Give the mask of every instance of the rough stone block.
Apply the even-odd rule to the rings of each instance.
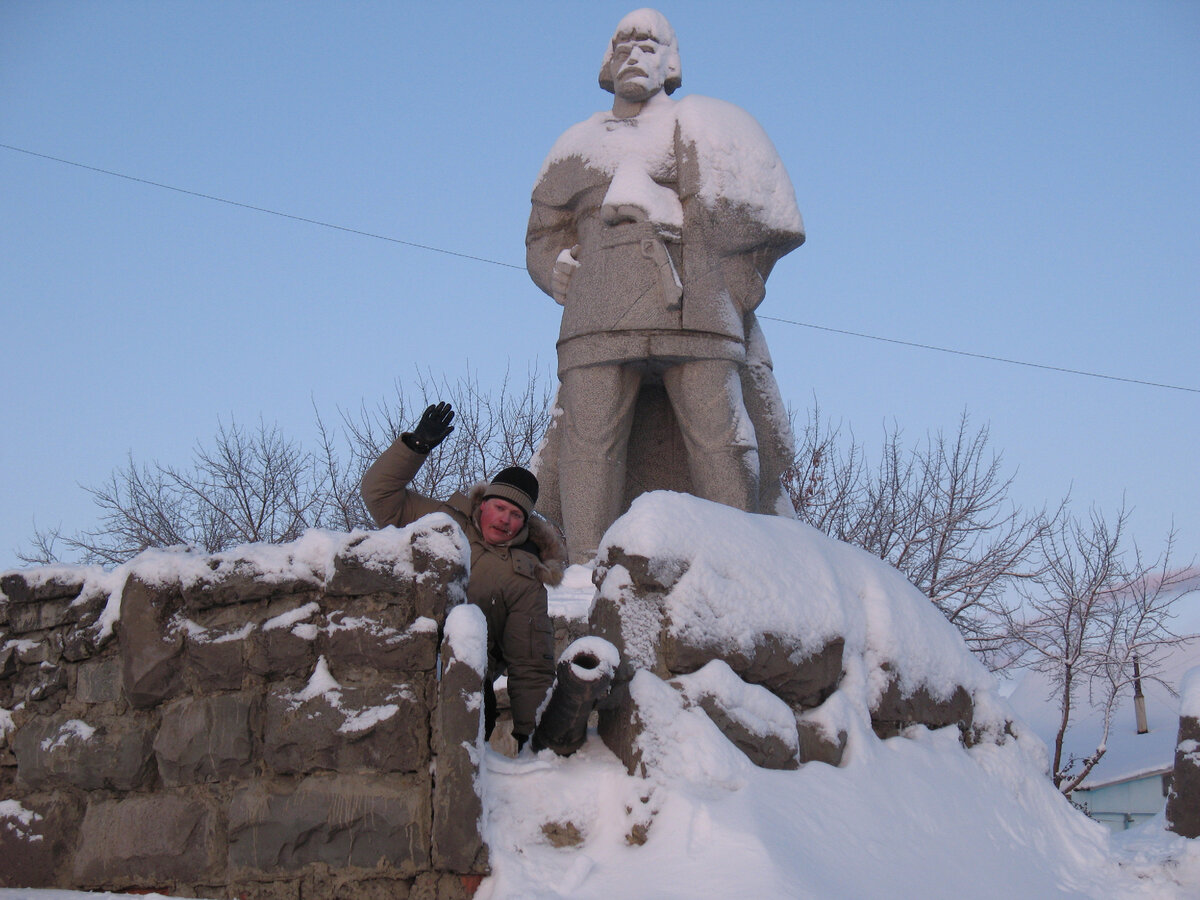
[[[622,547],[610,546],[606,552],[604,560],[597,565],[592,579],[598,584],[602,582],[608,569],[618,566],[624,567],[640,594],[667,594],[687,571],[688,567],[686,560],[649,558],[641,555],[628,553]]]
[[[621,761],[629,774],[644,777],[646,773],[642,764],[642,752],[638,741],[644,726],[628,686],[628,682],[622,681],[614,684],[608,698],[599,708],[598,733],[605,744]]]
[[[207,561],[212,574],[187,585],[182,591],[183,601],[189,610],[202,610],[217,606],[247,603],[271,597],[283,596],[311,591],[321,585],[321,579],[318,573],[312,573],[307,577],[285,578],[266,578],[258,565],[251,560],[241,559],[230,559],[220,556],[214,556]]]
[[[90,661],[82,664],[77,668],[76,697],[80,701],[91,704],[121,700],[122,694],[122,680],[121,661],[118,656],[108,656],[102,659]]]
[[[438,633],[435,625],[424,629],[419,622],[415,627],[395,628],[374,617],[347,615],[343,612],[330,612],[328,628],[317,639],[317,651],[335,664],[366,667],[378,671],[433,671],[437,660]]]
[[[817,651],[807,653],[795,641],[786,641],[774,634],[757,635],[752,654],[732,652],[720,647],[686,645],[674,636],[665,636],[661,650],[666,668],[673,676],[697,671],[713,659],[722,659],[746,683],[762,685],[797,710],[817,707],[835,691],[841,677],[844,639],[836,638]]]
[[[412,586],[410,580],[402,577],[391,569],[382,567],[369,558],[357,552],[356,548],[365,541],[365,537],[350,543],[334,558],[333,574],[327,577],[326,592],[329,596],[358,596],[382,592],[402,596],[411,594]]]
[[[305,885],[301,877],[281,880],[276,879],[259,881],[234,879],[226,883],[197,886],[196,896],[205,898],[230,897],[239,900],[302,900],[303,896],[316,897],[326,896],[319,894],[301,894]],[[395,900],[407,900],[404,893],[397,893]]]
[[[48,639],[32,639],[26,638],[12,641],[8,643],[4,650],[7,660],[4,667],[10,673],[14,671],[17,663],[24,666],[38,665],[50,661],[54,652]]]
[[[420,532],[413,534],[412,553],[412,567],[417,576],[413,595],[416,615],[433,618],[441,627],[449,610],[466,600],[467,568],[464,559],[448,559],[430,552]],[[458,530],[456,525],[447,523],[432,530],[444,536],[452,536]]]
[[[924,685],[911,692],[904,692],[894,677],[889,683],[879,702],[871,711],[872,728],[881,739],[897,736],[908,725],[919,724],[934,729],[956,724],[965,732],[970,729],[973,719],[973,704],[970,694],[961,686],[957,686],[949,698],[934,698]]]
[[[835,735],[823,723],[798,716],[797,726],[800,745],[799,758],[802,763],[819,762],[840,767],[848,740],[847,731],[839,730]]]
[[[144,715],[105,719],[93,724],[60,714],[55,716],[31,718],[13,736],[13,745],[18,767],[18,782],[37,789],[69,784],[85,790],[132,790],[142,785],[153,770],[153,723]]]
[[[1172,783],[1166,806],[1167,829],[1186,838],[1200,838],[1200,718],[1183,715],[1180,720],[1174,763]]]
[[[21,572],[11,572],[0,578],[0,589],[13,606],[62,599],[72,600],[80,595],[84,582],[82,577],[61,576],[57,575],[44,579],[27,577]]]
[[[324,694],[305,700],[283,687],[272,689],[267,696],[263,737],[263,760],[278,774],[303,774],[323,770],[338,771],[417,772],[426,768],[430,754],[428,709],[410,684],[342,687],[333,695]]]
[[[245,659],[248,640],[239,637],[237,630],[230,635],[208,640],[185,639],[183,664],[187,680],[197,690],[204,692],[215,692],[239,689],[249,668]]]
[[[711,695],[705,695],[699,698],[698,704],[727,738],[745,754],[754,764],[763,768],[782,770],[791,770],[800,767],[797,757],[799,745],[798,736],[794,728],[788,733],[761,733],[751,729],[721,702],[721,698]]]
[[[254,673],[272,678],[306,676],[313,669],[317,656],[314,641],[301,636],[289,628],[275,628],[268,630],[256,630],[250,639],[249,667]]]
[[[74,859],[73,876],[76,883],[83,886],[120,886],[168,881],[193,882],[212,878],[220,869],[221,859],[215,810],[206,802],[177,795],[162,794],[117,800],[95,800],[89,804],[81,826],[79,848]]]
[[[67,672],[64,667],[42,663],[32,673],[26,693],[26,698],[33,703],[43,704],[49,701],[52,708],[57,708],[60,704],[68,683]],[[49,713],[51,709],[45,709],[44,712]]]
[[[8,630],[14,634],[22,634],[60,626],[69,620],[70,599],[60,598],[22,604],[11,604],[9,610],[9,619]]]
[[[66,793],[20,798],[15,809],[10,805],[0,812],[0,887],[15,888],[49,887],[57,883],[56,873],[71,860],[83,811],[81,806]]]
[[[187,697],[164,708],[161,725],[153,744],[161,777],[166,785],[171,786],[251,777],[254,772],[253,752],[254,748],[253,722],[257,698],[250,694],[230,694],[207,697]]]
[[[636,669],[645,669],[665,678],[672,676],[661,658],[660,650],[665,619],[663,611],[664,597],[656,593],[641,593],[632,584],[621,590],[618,598],[603,593],[596,598],[589,619],[590,634],[606,639],[618,649],[621,661],[617,674],[618,679],[629,679]]]
[[[18,662],[20,658],[18,648],[13,641],[0,644],[0,679],[7,679],[16,673]]]
[[[749,652],[732,648],[728,642],[697,643],[672,633],[667,607],[667,594],[686,572],[686,562],[672,559],[649,559],[611,546],[592,577],[602,587],[618,565],[628,574],[628,580],[615,590],[603,590],[595,601],[590,617],[590,633],[608,639],[621,652],[622,664],[618,678],[629,678],[635,669],[645,669],[665,679],[698,671],[713,660],[724,660],[742,680],[769,689],[796,710],[816,707],[835,691],[842,674],[843,638],[837,637],[818,647],[807,646],[799,636],[764,633],[756,635]]]
[[[159,587],[148,584],[135,576],[130,576],[123,587],[121,619],[117,624],[123,667],[123,679],[126,698],[134,706],[140,708],[151,707],[176,694],[182,686],[181,669],[178,658],[182,651],[184,640],[183,631],[174,625],[173,618],[180,609],[182,602],[178,586]]]
[[[381,866],[391,867],[401,878],[429,868],[430,782],[427,774],[402,776],[312,776],[293,788],[267,787],[260,784],[237,789],[230,803],[228,817],[228,862],[235,875],[251,870],[276,872],[295,870],[312,863],[323,863],[335,868],[354,867],[372,869]]]
[[[79,662],[90,658],[98,652],[101,644],[99,633],[93,622],[85,621],[65,630],[62,636],[62,654],[65,659],[72,662]]]

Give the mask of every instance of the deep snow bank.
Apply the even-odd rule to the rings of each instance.
[[[1113,844],[1106,830],[1072,808],[1047,779],[1045,746],[1017,721],[953,630],[923,596],[888,565],[793,521],[743,513],[678,494],[646,494],[607,533],[604,546],[642,557],[662,589],[667,631],[737,655],[765,631],[787,635],[806,648],[844,637],[844,675],[820,710],[849,734],[840,766],[809,761],[793,772],[758,768],[723,734],[693,697],[708,690],[732,695],[748,716],[779,723],[782,704],[757,685],[740,684],[727,665],[664,681],[642,667],[629,682],[644,727],[645,777],[632,776],[594,733],[580,753],[564,760],[547,751],[512,759],[486,754],[486,829],[493,869],[478,898],[735,897],[1185,897],[1200,884],[1200,850],[1159,828],[1144,834],[1140,846]],[[909,727],[898,737],[880,739],[872,728],[871,711],[890,676],[942,695],[961,685],[973,692],[975,723],[990,734],[967,749],[960,728]],[[625,592],[631,576],[613,568],[599,571],[600,594]],[[636,656],[662,624],[647,621],[644,634],[630,643]]]

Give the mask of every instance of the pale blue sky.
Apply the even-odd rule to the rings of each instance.
[[[4,385],[0,401],[0,568],[12,565],[34,526],[92,527],[96,512],[79,484],[96,485],[127,458],[185,465],[195,441],[210,439],[220,420],[272,421],[302,440],[312,438],[314,402],[324,415],[384,398],[418,367],[457,377],[470,363],[483,377],[552,366],[560,311],[521,271],[529,192],[545,151],[568,125],[609,104],[595,81],[605,43],[629,2],[429,3],[16,2],[0,1],[0,143],[229,200],[509,264],[473,261],[230,206],[0,148],[0,326]],[[810,239],[775,268],[761,314],[854,332],[1200,389],[1200,4],[1192,2],[761,2],[660,4],[680,37],[684,93],[716,95],[750,110],[774,141],[792,177]],[[1152,549],[1175,519],[1184,557],[1200,552],[1200,395],[971,359],[769,321],[764,324],[785,399],[803,411],[813,399],[870,446],[893,420],[914,440],[970,411],[1018,473],[1014,499],[1033,506],[1072,491],[1079,509],[1134,504],[1136,535]]]

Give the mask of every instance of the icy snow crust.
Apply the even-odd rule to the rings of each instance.
[[[446,618],[444,640],[443,657],[450,656],[470,666],[481,678],[485,676],[487,668],[487,622],[482,610],[472,605],[460,605],[450,610]]]

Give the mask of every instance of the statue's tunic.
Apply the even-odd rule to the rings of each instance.
[[[533,280],[549,294],[553,265],[561,252],[577,245],[579,266],[568,287],[559,339],[559,369],[651,359],[725,359],[745,361],[746,317],[763,299],[765,279],[777,259],[803,242],[803,226],[789,178],[769,139],[752,117],[736,106],[707,97],[691,96],[677,102],[664,97],[631,119],[619,119],[600,112],[566,131],[550,151],[532,195],[533,206],[527,237],[527,264]]]

